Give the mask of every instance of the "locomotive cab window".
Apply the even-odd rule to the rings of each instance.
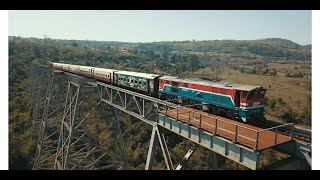
[[[265,92],[267,91],[263,90],[260,92],[259,98],[264,98]]]
[[[253,91],[252,90],[249,94],[248,100],[249,99],[250,100],[254,98],[256,93]]]
[[[246,99],[247,93],[249,92],[245,91],[242,91],[242,99]]]

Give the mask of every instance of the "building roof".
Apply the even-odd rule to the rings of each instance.
[[[143,77],[149,79],[155,79],[153,78],[158,77],[161,75],[154,74],[142,73],[138,72],[124,71],[118,71],[114,73],[117,74],[121,74],[126,75],[139,77]]]

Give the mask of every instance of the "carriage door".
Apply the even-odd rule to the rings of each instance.
[[[114,82],[113,80],[114,84],[118,85],[118,74],[113,73],[115,74],[113,74]],[[126,81],[128,77],[126,77],[125,79]],[[123,76],[122,78],[124,78]],[[123,85],[125,85],[124,83]]]
[[[236,90],[235,93],[235,100],[234,98],[235,103],[235,107],[239,107],[240,105],[240,94],[241,94],[239,90]]]

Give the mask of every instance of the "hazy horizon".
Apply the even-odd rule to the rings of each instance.
[[[9,36],[19,36],[27,38],[44,38],[45,36],[52,39],[71,40],[108,41],[112,41],[134,43],[141,43],[177,41],[190,41],[194,40],[199,41],[228,40],[255,40],[273,38],[278,38],[290,40],[298,44],[303,45],[312,44],[311,37],[311,11],[169,11],[164,11],[9,11]]]
[[[136,42],[116,41],[118,40],[101,40],[79,39],[63,39],[53,38],[47,37],[47,38],[55,40],[60,40],[77,41],[90,41],[107,42],[112,42],[129,43],[153,43],[170,42],[178,42],[189,41],[193,41],[193,39],[189,40],[180,40],[162,41],[158,41]],[[280,39],[289,40],[293,42],[303,46],[308,45],[312,45],[312,43],[308,44],[303,44],[303,45],[289,39],[280,38],[276,37],[270,37],[272,38],[268,38],[250,39],[251,40],[245,39],[220,39],[202,40],[196,40],[195,38],[195,41],[226,41],[230,40],[241,41],[261,40],[268,39]],[[27,38],[31,38],[44,39],[44,37],[29,37],[17,36],[13,36],[16,37]],[[11,36],[10,34],[9,36]]]

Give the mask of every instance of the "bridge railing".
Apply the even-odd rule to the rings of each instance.
[[[197,111],[193,108],[186,108],[189,107],[195,107],[195,105],[185,105],[183,106],[179,105],[175,105],[170,102],[166,103],[160,102],[158,108],[161,113],[188,124],[210,132],[215,135],[220,135],[227,138],[232,140],[235,143],[240,143],[246,145],[255,150],[259,150],[259,141],[261,138],[261,133],[269,131],[274,131],[273,140],[275,145],[278,143],[277,140],[280,133],[278,129],[287,126],[291,126],[292,131],[291,132],[291,136],[292,136],[294,125],[293,123],[290,123],[270,128],[266,129],[258,130],[243,126],[238,123],[227,121],[223,119],[211,116],[210,114],[202,111]]]
[[[285,124],[269,128],[265,129],[259,131],[259,133],[261,133],[269,131],[273,131],[274,133],[274,143],[275,145],[279,143],[277,142],[279,134],[281,134],[280,131],[280,129],[284,129],[286,127],[290,127],[287,129],[290,129],[290,132],[287,134],[289,134],[291,139],[293,138],[294,127],[294,123],[289,123]]]

